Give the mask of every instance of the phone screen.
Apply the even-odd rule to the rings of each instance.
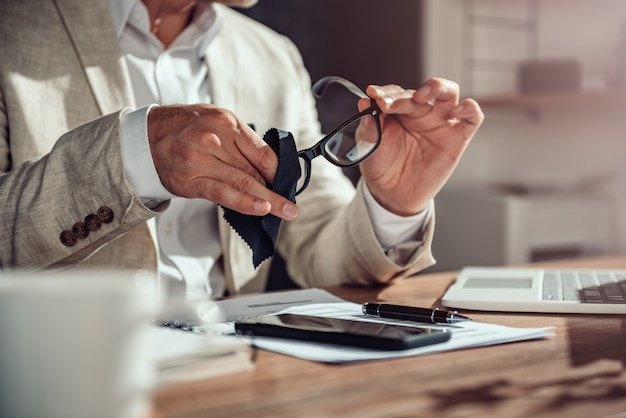
[[[235,322],[235,330],[240,335],[276,337],[354,346],[358,347],[395,350],[413,348],[446,341],[450,339],[450,333],[443,329],[420,327],[414,327],[380,323],[292,314],[281,314],[256,319],[251,321]]]

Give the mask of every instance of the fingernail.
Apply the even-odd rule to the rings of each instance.
[[[393,104],[394,100],[391,96],[383,96],[382,98],[385,102],[389,106]]]
[[[292,219],[296,217],[298,213],[298,207],[294,205],[288,204],[283,207],[283,213],[288,219]]]
[[[458,105],[452,109],[452,112],[456,114],[461,113],[463,110],[463,105]]]
[[[430,87],[428,86],[422,86],[415,92],[423,96],[428,96],[431,92],[432,91]]]
[[[268,202],[264,201],[255,201],[254,206],[255,211],[259,213],[260,214],[268,214],[271,209],[271,207]]]
[[[379,96],[383,95],[383,93],[384,93],[382,89],[377,86],[374,85],[372,86],[376,94]]]

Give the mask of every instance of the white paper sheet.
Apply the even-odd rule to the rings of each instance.
[[[260,295],[244,297],[239,297],[216,302],[225,318],[223,322],[232,322],[255,318],[280,311],[289,307],[306,305],[314,303],[341,302],[345,302],[344,300],[333,295],[326,291],[315,288],[310,289],[270,293]]]
[[[361,313],[361,305],[348,302],[338,303],[310,304],[305,306],[293,307],[285,310],[280,313],[289,313],[330,317],[373,322],[396,323],[408,326],[416,326],[438,328],[444,328],[451,332],[451,339],[447,342],[406,350],[394,350],[386,351],[356,348],[352,347],[264,337],[254,337],[251,342],[259,348],[265,349],[297,357],[320,362],[340,363],[402,357],[421,355],[454,350],[548,337],[553,335],[551,328],[515,328],[472,321],[451,325],[420,324],[409,321],[403,321],[366,316]]]
[[[362,315],[361,305],[345,301],[321,289],[309,289],[288,292],[274,293],[251,297],[244,297],[218,302],[229,322],[220,325],[219,331],[226,333],[234,331],[232,321],[262,316],[268,314],[289,313],[330,317],[373,322],[396,323],[411,326],[425,326],[435,328],[445,328],[453,334],[448,342],[407,350],[383,351],[328,344],[312,343],[294,340],[263,337],[253,337],[252,342],[256,347],[314,361],[340,363],[402,357],[412,356],[533,339],[549,337],[553,335],[552,328],[515,328],[472,321],[452,325],[438,324],[426,324]]]

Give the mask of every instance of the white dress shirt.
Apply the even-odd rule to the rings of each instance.
[[[219,12],[208,2],[199,2],[192,21],[182,34],[166,49],[151,32],[148,13],[141,0],[109,0],[121,50],[128,67],[138,110],[128,113],[122,118],[121,131],[122,156],[128,181],[144,203],[149,206],[162,200],[171,199],[170,208],[156,217],[156,230],[160,255],[159,270],[161,277],[169,282],[184,283],[186,298],[197,299],[222,296],[225,288],[215,204],[206,200],[178,198],[165,189],[160,181],[152,160],[147,137],[147,117],[150,107],[156,104],[190,103],[211,103],[211,98],[207,66],[204,62],[204,52],[221,27]],[[384,249],[415,239],[430,215],[431,209],[410,217],[401,217],[387,211],[378,204],[365,187],[364,194],[375,232]]]

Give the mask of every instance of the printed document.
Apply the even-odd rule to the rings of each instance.
[[[360,304],[348,302],[320,289],[273,293],[259,296],[237,298],[225,301],[218,302],[228,322],[218,325],[219,332],[234,333],[233,321],[267,315],[287,313],[376,322],[401,324],[407,326],[415,326],[447,329],[452,335],[450,341],[412,349],[385,351],[286,339],[263,337],[254,337],[250,339],[251,344],[259,348],[277,352],[292,356],[314,361],[333,363],[341,363],[413,356],[534,339],[549,337],[553,335],[552,328],[516,328],[473,321],[462,322],[453,325],[443,324],[426,324],[363,315]]]

